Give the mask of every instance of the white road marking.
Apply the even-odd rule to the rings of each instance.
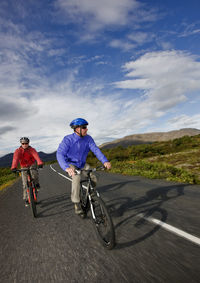
[[[199,238],[181,230],[177,228],[173,227],[173,226],[152,217],[147,217],[143,214],[142,213],[137,215],[138,216],[142,218],[143,218],[148,221],[156,224],[161,226],[164,229],[174,233],[181,237],[182,237],[198,245],[200,245],[200,240]]]
[[[161,226],[162,228],[175,234],[192,242],[198,245],[200,245],[200,238],[199,238],[181,230],[160,220],[154,218],[149,216],[150,217],[145,216],[145,215],[141,213],[137,215],[138,217],[143,218],[148,221],[156,224]],[[58,172],[50,165],[50,167],[53,171],[57,173],[63,177],[71,181],[72,181],[71,178],[69,178],[66,176]]]
[[[61,176],[65,178],[70,181],[72,181],[72,179],[60,173],[53,168],[51,164],[50,167],[50,168],[55,172]],[[84,188],[88,188],[87,187],[83,185]]]
[[[61,176],[71,181],[72,181],[72,179],[60,173],[53,168],[51,164],[50,167],[53,171],[57,173]]]

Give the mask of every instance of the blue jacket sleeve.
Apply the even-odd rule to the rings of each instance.
[[[92,136],[89,143],[89,147],[90,149],[95,155],[102,164],[105,164],[103,163],[108,162],[107,158],[105,156],[97,146],[92,138]]]
[[[57,158],[57,160],[60,166],[64,171],[69,167],[69,163],[67,161],[67,154],[69,150],[69,141],[66,139],[64,137],[57,150],[56,156]]]

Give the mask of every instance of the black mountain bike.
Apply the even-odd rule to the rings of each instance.
[[[17,169],[16,172],[20,172],[25,171],[27,172],[27,190],[28,200],[32,213],[34,217],[37,217],[37,210],[36,206],[37,202],[37,189],[35,185],[35,183],[31,175],[30,169],[33,170],[37,170],[37,168],[33,168],[27,167],[29,168],[25,168]]]
[[[102,170],[105,168],[103,166],[87,170],[81,169],[83,170],[77,169],[75,170],[76,174],[81,174],[82,171],[87,175],[86,179],[81,180],[80,193],[80,200],[82,208],[84,213],[79,215],[83,218],[85,218],[89,210],[91,213],[92,221],[94,225],[97,236],[100,242],[104,247],[108,249],[112,249],[115,245],[115,233],[113,224],[112,219],[107,208],[98,191],[92,186],[91,173],[98,170]]]

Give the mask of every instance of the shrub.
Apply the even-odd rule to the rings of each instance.
[[[0,168],[0,187],[6,183],[7,183],[16,179],[18,177],[9,169],[11,168]]]

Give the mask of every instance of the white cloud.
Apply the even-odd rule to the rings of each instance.
[[[144,55],[135,61],[127,62],[123,67],[126,72],[127,72],[126,76],[132,78],[128,80],[120,81],[115,83],[116,87],[121,88],[138,89],[136,88],[142,89],[146,91],[146,95],[150,98],[157,97],[162,97],[162,100],[166,95],[166,100],[170,95],[170,97],[180,95],[184,96],[188,91],[194,91],[200,89],[199,81],[200,77],[200,64],[195,57],[183,52],[179,51],[165,51],[161,52],[156,52],[148,53]]]
[[[128,51],[134,48],[136,45],[127,41],[124,40],[114,39],[109,43],[109,47],[110,46],[114,48],[118,48],[125,51]]]
[[[135,61],[128,62],[122,67],[130,79],[113,83],[117,88],[133,90],[133,95],[135,90],[141,90],[142,94],[135,103],[135,104],[132,110],[136,109],[136,113],[128,114],[131,113],[131,106],[127,115],[127,122],[131,123],[131,121],[141,128],[150,124],[166,114],[179,104],[185,102],[189,99],[189,95],[194,92],[200,90],[200,62],[197,61],[195,57],[183,52],[177,51],[165,51],[161,52],[154,52],[145,54]]]
[[[199,34],[200,33],[199,22],[195,23],[194,21],[192,24],[189,24],[184,22],[183,24],[184,30],[179,36],[180,37],[186,37],[191,36],[197,34]]]
[[[89,132],[99,144],[112,139],[139,132],[158,121],[177,105],[184,102],[191,91],[196,91],[200,89],[199,83],[200,73],[200,63],[193,57],[183,52],[173,51],[169,52],[161,52],[147,53],[135,61],[128,62],[123,67],[129,80],[116,82],[114,86],[123,90],[116,95],[113,89],[110,93],[105,93],[105,86],[103,81],[102,84],[95,83],[96,80],[80,82],[78,70],[70,70],[65,79],[60,80],[52,85],[51,80],[45,77],[41,79],[38,78],[39,84],[32,87],[20,84],[21,70],[24,67],[28,70],[27,62],[21,65],[17,65],[19,70],[15,73],[14,80],[11,79],[12,87],[7,87],[0,76],[1,90],[1,100],[7,111],[1,111],[2,118],[1,147],[5,150],[0,152],[2,154],[9,152],[15,148],[8,148],[8,141],[13,140],[13,147],[18,144],[19,136],[30,136],[33,145],[39,150],[47,152],[53,152],[56,148],[64,135],[71,133],[69,126],[70,121],[77,117],[83,117],[89,121]],[[123,99],[123,91],[126,89],[133,90],[134,97]],[[168,124],[172,127],[180,125],[180,122],[173,120]],[[37,76],[35,68],[30,68],[31,77]],[[182,124],[198,125],[189,119]],[[102,58],[100,57],[94,57],[94,62]],[[134,90],[140,89],[139,96]],[[10,62],[10,70],[13,66]],[[88,59],[84,56],[83,60]],[[196,115],[195,120],[199,119]]]
[[[71,19],[71,21],[75,22],[79,21],[84,23],[92,29],[94,30],[103,26],[110,25],[124,25],[128,23],[129,16],[129,12],[131,9],[135,9],[139,7],[139,3],[135,0],[100,0],[102,1],[96,0],[57,0],[56,6],[62,11],[64,11],[67,15],[68,19]]]
[[[112,96],[106,98],[101,94],[94,96],[91,92],[91,86],[80,85],[80,87],[74,91],[73,79],[69,82],[60,84],[52,88],[42,88],[41,86],[34,91],[29,99],[25,98],[21,95],[15,96],[12,97],[12,103],[22,109],[18,112],[14,109],[14,116],[8,111],[5,118],[4,127],[12,125],[13,129],[5,128],[6,130],[1,137],[1,142],[2,148],[6,148],[8,138],[13,141],[13,145],[20,136],[29,136],[33,145],[46,152],[52,152],[56,149],[63,136],[72,132],[69,126],[70,121],[77,117],[82,117],[88,120],[90,125],[89,131],[98,143],[102,139],[106,140],[110,135],[108,128],[111,129],[113,124],[115,125],[119,115],[120,108],[122,108],[118,98]],[[93,83],[93,90],[100,89],[100,86],[95,86]],[[24,112],[24,107],[26,111],[29,109],[28,113]],[[112,131],[111,136],[116,134]],[[11,108],[11,104],[8,106]]]
[[[175,127],[175,129],[186,128],[195,128],[200,129],[200,114],[192,115],[190,116],[183,114],[182,115],[173,117],[173,118],[168,121],[168,123],[170,127],[171,128]]]
[[[128,39],[135,42],[140,45],[145,44],[143,43],[151,42],[155,37],[155,35],[149,32],[150,33],[144,32],[136,32],[132,33],[128,35]]]
[[[63,12],[64,17],[70,25],[59,26],[63,21],[63,17],[56,26],[54,35],[31,30],[31,25],[14,24],[6,14],[0,21],[1,26],[0,35],[0,117],[1,121],[0,132],[0,155],[13,151],[19,144],[19,136],[29,136],[32,144],[38,150],[53,152],[57,147],[63,136],[72,132],[69,126],[70,121],[77,117],[83,117],[89,121],[89,132],[99,144],[112,139],[139,132],[153,126],[163,118],[167,119],[166,114],[176,106],[185,103],[191,93],[199,91],[200,67],[197,59],[189,54],[177,51],[171,51],[147,53],[134,61],[127,62],[123,67],[125,78],[111,85],[107,85],[109,78],[113,80],[115,75],[119,78],[120,74],[114,68],[117,64],[110,59],[110,53],[106,53],[108,48],[103,48],[104,40],[109,37],[110,46],[129,52],[137,47],[154,39],[154,34],[143,32],[130,33],[132,28],[139,30],[141,23],[155,20],[157,11],[145,10],[146,5],[139,5],[135,0],[57,0],[57,8]],[[180,110],[179,116],[169,121],[170,127],[189,125],[198,126],[199,116],[194,114],[192,118],[182,115]],[[100,45],[95,41],[96,46],[89,46],[89,41],[99,36],[98,32],[103,30]],[[88,40],[85,45],[81,41],[81,50],[77,42],[68,44],[69,40],[73,40],[78,36]],[[19,22],[27,18],[31,9],[28,4],[24,8],[22,17]],[[107,70],[100,65],[107,64],[113,74],[103,73],[102,69]],[[40,1],[31,1],[31,8],[36,8],[40,5]],[[136,56],[139,52],[146,53],[142,45],[140,50],[136,49],[132,55]],[[119,53],[118,64],[127,55]],[[51,10],[54,22],[56,16]],[[47,23],[45,19],[38,24]],[[50,11],[46,9],[49,16]],[[114,28],[116,33],[112,33]],[[106,77],[106,82],[102,79]]]

